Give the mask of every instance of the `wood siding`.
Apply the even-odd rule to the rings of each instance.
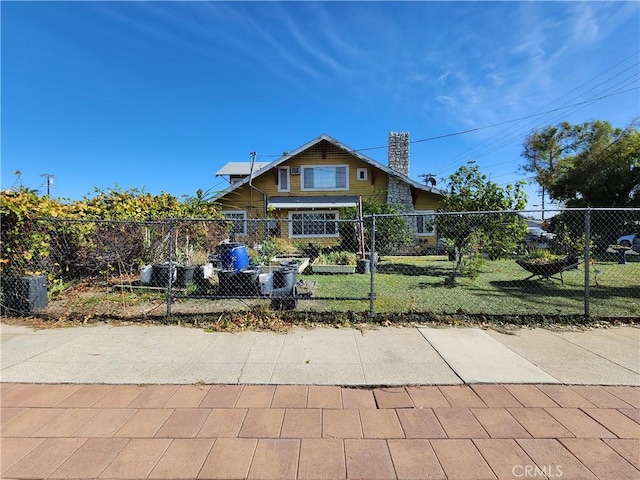
[[[383,171],[324,140],[256,177],[252,181],[253,187],[247,184],[237,188],[217,201],[223,211],[245,211],[248,219],[265,217],[265,194],[267,198],[275,197],[338,196],[359,196],[377,203],[385,203],[386,197],[388,174]],[[301,190],[302,175],[289,175],[289,192],[278,192],[278,169],[283,167],[327,166],[330,165],[348,165],[348,190],[335,190],[305,191]],[[435,210],[441,197],[425,191],[416,190],[415,210]],[[270,218],[284,220],[289,218],[289,210],[277,209],[267,212]],[[340,238],[310,238],[309,241],[326,245],[336,244]],[[357,172],[359,168],[367,168],[367,180],[358,180]],[[421,243],[427,245],[435,244],[435,237],[421,238]],[[288,229],[282,229],[281,234],[282,238],[288,238]],[[297,237],[292,240],[305,240]],[[310,209],[301,208],[300,212]]]

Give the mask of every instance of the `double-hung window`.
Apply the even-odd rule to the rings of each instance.
[[[289,212],[290,224],[290,237],[338,237],[338,229],[337,224],[338,216],[338,212],[320,212],[315,211],[311,212]]]
[[[290,192],[290,171],[289,167],[278,167],[278,192]]]
[[[301,190],[304,191],[343,190],[349,190],[349,171],[347,165],[332,165],[328,166],[301,166]]]
[[[224,215],[225,219],[231,222],[231,227],[230,234],[241,235],[246,235],[247,224],[245,211],[223,211],[222,214]]]
[[[416,211],[416,232],[418,236],[435,236],[435,217],[433,211]]]

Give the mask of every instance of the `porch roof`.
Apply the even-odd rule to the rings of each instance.
[[[280,197],[275,196],[268,199],[268,207],[277,209],[322,208],[337,208],[352,207],[358,204],[358,196],[322,196]]]

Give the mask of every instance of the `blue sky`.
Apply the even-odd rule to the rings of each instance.
[[[521,153],[524,137],[534,129],[564,121],[578,123],[601,118],[622,127],[640,114],[640,2],[111,2],[1,2],[2,37],[2,188],[13,187],[19,169],[23,185],[45,191],[43,173],[55,175],[52,196],[74,199],[93,194],[93,187],[143,188],[149,192],[193,195],[197,189],[223,189],[226,183],[213,174],[228,161],[248,161],[250,152],[257,151],[259,161],[271,161],[325,132],[386,165],[386,139],[389,131],[411,132],[411,177],[430,172],[441,180],[469,160],[477,160],[483,172],[502,185],[523,178]],[[428,141],[421,140],[477,128],[476,132]],[[490,128],[483,127],[525,117],[529,118]]]

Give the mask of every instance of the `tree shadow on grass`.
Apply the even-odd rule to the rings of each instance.
[[[503,292],[515,295],[528,296],[542,296],[578,298],[584,298],[584,290],[583,286],[572,286],[562,285],[559,281],[546,279],[528,279],[525,280],[491,281],[490,284]],[[614,286],[591,285],[590,290],[590,296],[595,299],[618,298],[640,299],[640,285]]]

